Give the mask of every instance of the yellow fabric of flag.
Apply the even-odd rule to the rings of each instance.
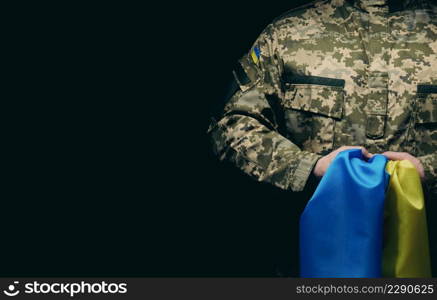
[[[386,197],[385,207],[384,234],[384,243],[382,267],[382,273],[384,277],[398,277],[402,278],[431,277],[429,246],[425,206],[423,192],[419,175],[413,164],[410,161],[405,160],[401,161],[389,161],[386,166],[386,170],[390,175],[390,181]]]

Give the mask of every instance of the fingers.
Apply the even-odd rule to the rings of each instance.
[[[424,173],[424,169],[422,163],[415,157],[408,153],[404,152],[398,152],[389,151],[382,153],[382,154],[387,157],[388,160],[408,160],[414,165],[418,172],[421,179],[423,180],[425,176]]]
[[[358,146],[343,146],[338,149],[342,151],[353,149],[360,149],[364,147]]]
[[[374,156],[372,153],[368,152],[368,150],[366,148],[362,147],[361,146],[362,153],[364,157],[369,159]]]
[[[385,156],[390,160],[400,160],[407,159],[407,153],[402,152],[398,152],[388,151],[381,154]]]
[[[418,172],[421,179],[423,180],[425,179],[425,175],[424,168],[420,161],[419,161],[417,165],[415,165],[416,168]]]
[[[322,177],[326,171],[332,161],[336,157],[338,153],[348,150],[355,149],[360,149],[362,153],[364,158],[369,159],[375,155],[371,153],[364,147],[360,146],[342,146],[323,157],[318,160],[313,170],[314,175],[317,177]]]
[[[420,161],[415,157],[405,152],[401,152],[387,151],[381,154],[385,156],[386,156],[388,160],[408,160],[413,163],[422,179],[424,178],[424,169]],[[362,153],[365,158],[369,159],[375,155],[371,153],[364,147],[356,146],[343,146],[330,153],[331,158],[330,160],[334,159],[338,153],[348,150],[353,149],[361,149]]]
[[[317,162],[313,170],[313,174],[318,178],[324,177],[323,176],[326,170],[326,164],[325,162],[327,158],[325,155],[324,157],[320,158]]]
[[[323,175],[333,159],[337,156],[337,154],[343,151],[354,149],[361,149],[364,158],[369,159],[375,155],[371,153],[364,147],[360,146],[342,146],[319,160],[314,171],[315,175],[319,177],[323,176]],[[417,170],[421,178],[424,179],[424,170],[423,166],[420,161],[415,157],[405,152],[401,152],[387,151],[381,154],[386,156],[388,160],[408,160],[413,163]]]
[[[333,151],[337,153],[336,154],[343,151],[354,149],[361,149],[362,153],[365,158],[370,159],[370,158],[375,155],[371,153],[364,147],[360,146],[343,146],[339,148],[338,147],[337,151]]]
[[[364,147],[356,146],[343,146],[339,148],[335,151],[333,151],[338,153],[341,152],[348,150],[355,149],[361,149]]]

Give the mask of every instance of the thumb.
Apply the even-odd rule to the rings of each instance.
[[[365,158],[369,159],[375,155],[371,153],[365,148],[363,146],[361,149],[362,153]]]

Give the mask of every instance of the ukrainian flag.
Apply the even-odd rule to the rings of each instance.
[[[259,63],[259,59],[261,52],[259,47],[257,46],[256,46],[252,49],[251,54],[252,60],[253,60],[255,64],[258,64]]]
[[[339,153],[326,172],[313,196],[308,203],[300,219],[300,245],[301,277],[381,277],[382,232],[385,191],[389,178],[385,171],[386,157],[381,155],[374,156],[368,162],[363,159],[361,150],[357,149]]]
[[[391,178],[386,198],[385,213],[385,235],[383,257],[383,277],[400,277],[404,278],[423,277],[431,277],[431,273],[428,234],[424,197],[420,178],[416,169],[410,161],[405,160],[403,161],[389,161],[386,168]]]
[[[414,166],[409,161],[388,162],[384,155],[376,155],[368,161],[364,160],[360,149],[341,152],[331,164],[301,216],[300,223],[300,265],[302,277],[431,277],[426,217],[420,179]]]

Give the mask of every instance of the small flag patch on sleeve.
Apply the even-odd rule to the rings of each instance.
[[[251,56],[255,64],[258,64],[259,63],[259,59],[261,52],[258,46],[255,46],[252,51],[251,54]]]

